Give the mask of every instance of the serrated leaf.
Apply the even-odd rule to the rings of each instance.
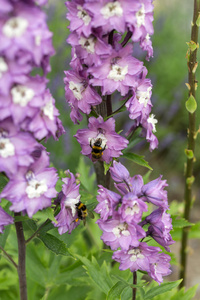
[[[182,218],[177,218],[177,216],[171,216],[172,218],[172,224],[174,229],[177,228],[181,228],[189,226],[193,226],[196,224],[188,222],[186,219]]]
[[[113,284],[112,283],[111,285],[112,281],[107,271],[106,274],[102,270],[98,264],[95,258],[93,256],[93,260],[92,262],[86,258],[78,255],[75,256],[83,263],[88,274],[92,281],[98,286],[100,290],[106,294],[108,294],[108,293],[111,288]]]
[[[180,290],[173,296],[172,296],[170,300],[192,300],[196,293],[196,291],[198,287],[199,284],[196,284],[196,285],[190,288],[185,292],[185,287],[184,287]]]
[[[129,285],[124,282],[120,281],[118,281],[110,290],[107,297],[107,300],[120,300],[121,298],[121,294],[126,287],[129,286]]]
[[[62,255],[66,256],[70,255],[68,251],[68,249],[64,242],[60,240],[56,237],[48,233],[44,234],[39,234],[37,237],[43,242],[46,247],[57,255]]]
[[[156,287],[154,287],[148,291],[147,292],[145,295],[144,300],[154,299],[152,298],[158,295],[161,294],[162,294],[166,292],[171,290],[176,287],[181,283],[182,279],[179,279],[181,280],[170,282],[164,283]]]
[[[197,104],[195,99],[193,95],[189,95],[191,96],[189,97],[185,104],[186,106],[186,108],[189,113],[193,113],[195,112],[197,108]]]
[[[127,152],[123,153],[123,157],[125,157],[130,160],[134,162],[139,165],[143,166],[151,170],[154,170],[149,166],[148,162],[143,159],[144,156],[141,156],[134,153],[125,153]]]

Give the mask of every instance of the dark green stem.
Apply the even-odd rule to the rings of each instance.
[[[10,255],[0,246],[0,248],[5,255],[14,266],[17,270],[18,267],[17,264],[16,264]]]
[[[20,292],[20,299],[23,300],[27,300],[27,292],[26,273],[26,248],[24,235],[22,222],[20,220],[19,222],[15,222],[15,226],[17,235],[18,247],[18,269],[17,267],[19,280]],[[21,216],[21,213],[15,213],[15,216]]]
[[[192,187],[193,169],[194,157],[190,158],[188,156],[187,161],[185,180],[185,187],[184,200],[185,204],[184,213],[184,218],[189,221],[190,216],[190,212],[192,201]],[[181,253],[180,272],[180,276],[183,280],[179,286],[179,288],[183,287],[186,282],[186,275],[187,255],[188,239],[189,227],[185,227],[182,232]],[[196,81],[195,74],[196,68],[196,64],[197,48],[193,52],[190,48],[188,63],[189,97],[192,96],[195,98]],[[188,141],[188,145],[187,149],[194,154],[195,147],[196,127],[195,116],[195,112],[193,113],[189,113],[189,118]],[[194,0],[194,6],[193,21],[191,35],[191,41],[197,44],[198,42],[198,26],[196,25],[196,21],[200,13],[200,0]]]
[[[133,273],[133,284],[136,285],[137,283],[137,275],[136,271],[134,272]],[[137,288],[133,288],[132,299],[132,300],[136,300],[136,294]]]

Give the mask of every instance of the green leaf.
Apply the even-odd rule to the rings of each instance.
[[[19,222],[22,221],[20,222],[26,221],[30,219],[28,216],[15,216],[14,219],[15,222]]]
[[[196,24],[199,28],[200,24],[200,15],[199,13],[197,20],[196,19]]]
[[[109,169],[112,164],[112,161],[109,163],[104,162],[104,175],[106,175]]]
[[[193,41],[191,40],[190,42],[186,42],[186,43],[189,47],[191,51],[194,51],[199,48],[198,42],[197,44]]]
[[[43,242],[46,247],[57,255],[62,255],[66,256],[70,255],[68,251],[68,249],[63,241],[60,240],[56,237],[48,233],[44,234],[39,234],[37,237]]]
[[[197,104],[195,99],[193,95],[190,95],[190,96],[186,102],[186,108],[189,113],[193,113],[195,112],[197,108]]]
[[[170,300],[192,300],[196,293],[196,291],[198,287],[199,284],[196,284],[196,285],[190,288],[185,292],[185,287],[184,287],[177,292],[174,296],[172,296]]]
[[[148,162],[143,159],[144,156],[141,156],[134,153],[123,153],[123,156],[139,165],[146,167],[151,170],[154,170],[149,166]]]
[[[171,216],[172,218],[172,224],[174,229],[177,228],[181,228],[189,226],[193,226],[196,224],[188,222],[186,219],[182,218],[177,218],[177,216]]]
[[[194,155],[193,151],[189,149],[185,149],[185,153],[187,157],[187,158],[191,159],[195,156]]]
[[[52,208],[50,207],[47,208],[37,212],[34,216],[34,219],[38,220],[36,219],[38,219],[44,222],[45,221],[48,219],[49,219],[54,222],[57,223],[57,222],[54,216],[54,212]]]
[[[77,168],[77,171],[80,175],[79,179],[84,187],[90,192],[93,192],[94,190],[96,176],[94,172],[91,176],[90,173],[90,169],[91,169],[89,165],[85,163],[83,156],[81,156],[79,162],[79,164]]]
[[[75,256],[84,264],[85,269],[86,269],[89,276],[94,283],[98,286],[100,290],[106,294],[109,292],[113,285],[112,281],[108,273],[106,263],[102,265],[102,267],[99,266],[98,263],[94,257],[92,257],[92,262],[86,258],[78,255]]]
[[[107,300],[120,300],[121,298],[121,294],[126,287],[129,286],[127,283],[120,281],[118,281],[110,290],[107,297]]]
[[[162,294],[166,292],[171,290],[176,287],[181,283],[182,279],[181,279],[177,281],[164,283],[158,286],[153,288],[148,291],[147,292],[145,295],[144,300],[148,300],[151,299],[156,296],[160,294]]]
[[[4,247],[6,243],[6,241],[10,232],[11,226],[12,225],[7,225],[5,228],[4,232],[1,234],[0,235],[0,244],[4,249]]]

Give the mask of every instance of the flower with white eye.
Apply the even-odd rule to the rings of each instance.
[[[25,18],[19,17],[12,17],[5,23],[2,29],[3,34],[9,38],[17,38],[23,35],[26,30],[28,26],[28,22]]]

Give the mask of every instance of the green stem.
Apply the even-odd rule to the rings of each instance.
[[[14,266],[16,269],[18,268],[17,264],[15,262],[9,254],[0,246],[0,248],[5,255]]]
[[[27,292],[26,273],[26,248],[25,241],[24,237],[23,226],[21,221],[17,222],[15,222],[15,226],[17,235],[18,247],[18,269],[17,267],[19,280],[20,292],[20,299],[23,300],[27,300]],[[21,213],[15,213],[15,216],[21,216]]]
[[[190,216],[190,212],[192,201],[192,185],[191,180],[193,176],[193,168],[194,158],[187,157],[187,162],[185,178],[185,187],[184,200],[185,204],[184,213],[184,218],[189,221]],[[186,274],[187,256],[187,252],[188,238],[189,228],[185,227],[182,232],[181,251],[180,276],[183,280],[179,286],[179,288],[183,287],[186,282]],[[193,50],[195,51],[190,50],[188,64],[189,96],[193,96],[195,98],[196,81],[196,77],[195,79],[197,49]],[[188,146],[187,150],[194,152],[195,148],[195,141],[196,129],[195,112],[193,113],[189,113],[189,118],[188,141]],[[194,0],[194,6],[193,21],[191,35],[191,41],[198,43],[198,26],[196,25],[196,21],[200,13],[200,0]]]
[[[137,275],[136,271],[134,272],[133,273],[133,284],[136,285],[137,283]],[[136,300],[136,294],[137,288],[133,288],[132,299],[132,300]]]

